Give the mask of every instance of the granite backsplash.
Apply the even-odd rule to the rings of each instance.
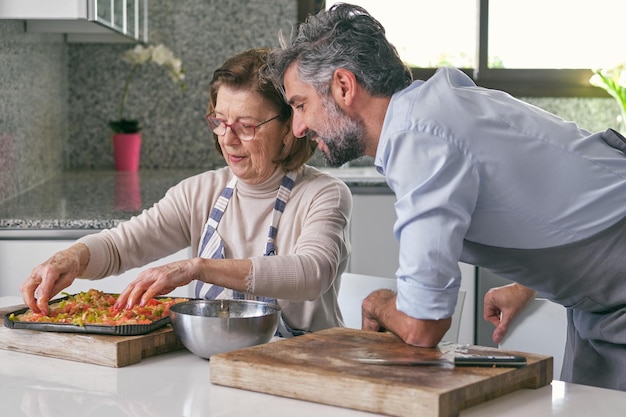
[[[63,34],[27,33],[23,21],[0,19],[0,203],[40,184],[63,171],[79,169],[113,169],[111,141],[107,122],[116,116],[123,84],[129,68],[119,57],[132,44],[66,43]],[[210,169],[225,164],[215,149],[204,118],[208,101],[208,84],[213,71],[228,57],[247,48],[277,45],[277,35],[280,28],[288,32],[297,19],[297,2],[293,0],[187,0],[183,6],[178,2],[150,2],[149,27],[150,44],[163,43],[182,59],[186,75],[187,89],[183,94],[159,66],[145,66],[137,74],[128,93],[127,115],[140,120],[143,127],[143,140],[140,169]],[[616,124],[617,109],[611,98],[535,98],[528,101],[565,118],[573,120],[589,130],[599,130]],[[324,165],[317,154],[311,162],[315,165]],[[358,163],[368,163],[367,157]]]

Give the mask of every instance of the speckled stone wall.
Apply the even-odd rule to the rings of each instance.
[[[20,192],[40,184],[63,169],[64,146],[68,143],[67,105],[68,99],[68,48],[62,35],[56,35],[25,33],[24,21],[0,20],[0,202],[14,196]]]
[[[525,101],[568,120],[574,121],[581,127],[590,131],[600,131],[609,128],[620,129],[620,125],[617,117],[621,113],[616,101],[612,98],[534,98],[521,98]]]
[[[163,43],[182,59],[186,77],[187,90],[183,93],[170,79],[163,68],[155,65],[142,66],[131,84],[126,105],[126,116],[141,121],[143,135],[140,168],[211,168],[224,165],[222,157],[217,153],[204,118],[208,103],[208,85],[213,72],[226,58],[251,47],[276,46],[280,28],[290,31],[297,18],[297,2],[293,0],[256,1],[244,0],[188,0],[183,3],[167,1],[149,2],[149,28],[150,44]],[[130,67],[120,59],[120,54],[133,45],[74,44],[69,46],[70,98],[69,102],[71,130],[69,146],[69,168],[105,168],[113,166],[111,134],[107,126],[108,120],[116,118],[123,84]]]

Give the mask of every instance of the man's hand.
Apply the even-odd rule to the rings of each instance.
[[[373,292],[362,302],[362,329],[366,330],[381,331],[388,330],[400,337],[405,343],[416,346],[425,347],[434,347],[439,343],[450,326],[451,322],[451,318],[439,320],[422,320],[411,317],[397,310],[396,305],[396,294],[392,291],[386,289],[382,289]]]
[[[515,316],[522,311],[535,296],[535,291],[516,283],[504,286],[490,289],[485,295],[484,300],[484,319],[492,323],[495,327],[493,334],[493,342],[500,343],[506,334],[509,326]]]

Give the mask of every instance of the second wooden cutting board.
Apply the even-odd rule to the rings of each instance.
[[[395,416],[455,417],[463,409],[523,388],[538,388],[552,382],[552,357],[526,354],[527,366],[520,368],[478,368],[428,367],[364,365],[353,360],[359,357],[382,357],[409,356],[425,359],[447,358],[451,355],[468,353],[488,355],[514,354],[499,349],[453,344],[443,344],[433,349],[418,348],[407,345],[390,333],[369,332],[342,328],[335,328],[289,339],[213,356],[210,360],[211,383],[298,399]]]

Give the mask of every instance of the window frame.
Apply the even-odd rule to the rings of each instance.
[[[471,77],[477,85],[505,91],[515,96],[522,97],[610,97],[603,89],[590,85],[589,80],[593,73],[589,68],[577,69],[514,69],[488,68],[488,40],[489,0],[476,0],[478,4],[478,19],[477,68],[462,68],[461,70]],[[325,8],[325,0],[298,0],[298,22],[303,22],[309,14],[313,14]],[[414,79],[428,79],[438,68],[419,68],[411,67]]]

